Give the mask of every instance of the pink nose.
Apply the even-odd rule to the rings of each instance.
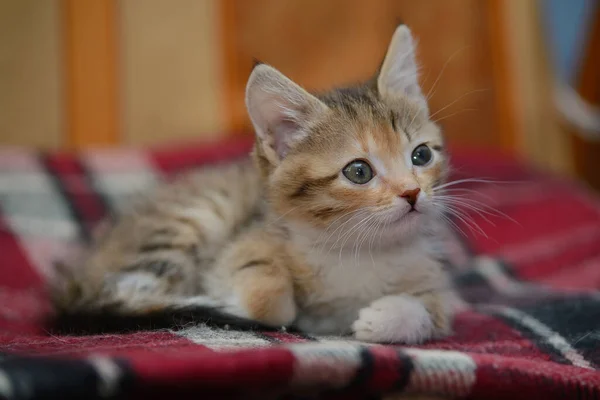
[[[414,188],[416,189],[408,190],[405,191],[399,196],[405,199],[411,207],[414,207],[417,201],[418,195],[420,192],[420,188]]]

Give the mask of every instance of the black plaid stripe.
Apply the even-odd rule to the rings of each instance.
[[[585,368],[597,368],[597,359],[595,364],[592,360],[589,360],[574,347],[567,338],[561,335],[560,332],[553,330],[551,326],[546,325],[543,321],[539,320],[533,315],[525,311],[514,308],[497,306],[483,306],[477,308],[477,311],[493,316],[502,320],[514,329],[533,342],[541,350],[550,356],[554,361],[562,364],[573,365]]]
[[[0,379],[2,383],[0,387],[0,398],[14,400],[34,399],[38,400],[62,398],[66,400],[117,399],[133,387],[134,373],[125,361],[105,359],[104,361],[117,373],[113,376],[108,376],[97,363],[85,360],[76,360],[44,358],[11,357],[0,361]]]
[[[113,215],[113,210],[110,209],[110,203],[103,191],[97,189],[94,183],[93,173],[91,172],[89,168],[83,160],[79,156],[77,159],[77,164],[81,171],[83,176],[82,177],[93,194],[95,196],[95,200],[101,205],[103,212],[102,218],[111,218]],[[93,222],[99,222],[98,220]]]
[[[587,360],[593,363],[596,368],[600,368],[600,297],[595,297],[583,295],[573,295],[565,298],[551,299],[532,306],[522,308],[521,310],[547,326],[562,337],[579,353]]]
[[[45,154],[40,154],[40,163],[44,168],[54,188],[61,196],[67,207],[70,217],[77,225],[80,238],[87,242],[91,239],[91,232],[86,227],[85,222],[85,215],[82,214],[64,186],[60,178],[59,171],[55,170],[54,165],[49,155]]]
[[[510,264],[499,258],[482,257],[474,257],[471,264],[465,271],[454,275],[453,280],[463,299],[472,304],[497,304],[518,307],[537,304],[549,299],[569,297],[565,293],[546,286],[539,285],[534,282],[524,281],[518,278]]]

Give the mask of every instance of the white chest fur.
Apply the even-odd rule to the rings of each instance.
[[[303,300],[296,324],[300,329],[316,333],[331,334],[342,334],[347,333],[352,323],[356,320],[359,310],[374,301],[389,294],[419,266],[427,256],[423,244],[419,241],[415,241],[409,245],[390,246],[385,249],[370,248],[364,244],[359,251],[352,247],[329,250],[327,246],[312,246],[304,252],[307,262],[313,269],[321,289],[310,294]]]

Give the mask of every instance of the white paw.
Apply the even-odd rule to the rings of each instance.
[[[375,301],[370,306],[360,310],[358,319],[353,323],[352,328],[356,339],[369,342],[388,343],[400,343],[411,344],[420,343],[432,337],[434,328],[432,320],[430,315],[422,303],[414,297],[406,295],[384,297]]]

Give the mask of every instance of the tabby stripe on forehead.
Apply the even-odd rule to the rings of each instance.
[[[337,172],[336,174],[323,178],[309,179],[305,181],[300,185],[298,187],[295,192],[289,196],[293,199],[306,196],[311,192],[315,190],[322,189],[326,187],[338,177]]]
[[[352,105],[346,102],[341,102],[340,105],[344,110],[349,117],[353,119],[358,119],[359,116],[358,113]]]

